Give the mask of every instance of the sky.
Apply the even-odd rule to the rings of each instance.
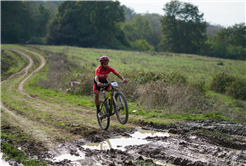
[[[246,0],[178,0],[184,2],[188,2],[196,6],[198,6],[199,11],[204,14],[203,19],[207,22],[214,25],[218,25],[218,24],[225,27],[232,26],[239,23],[245,23],[246,21],[246,10],[245,12],[246,6]],[[157,13],[161,15],[165,14],[163,10],[164,5],[172,0],[119,0],[120,3],[132,9],[134,9],[135,13]]]

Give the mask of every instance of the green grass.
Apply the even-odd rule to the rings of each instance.
[[[44,162],[39,162],[35,160],[31,159],[30,159],[21,151],[16,148],[12,145],[6,142],[2,142],[1,147],[1,151],[10,158],[13,159],[15,159],[18,163],[22,163],[25,166],[45,166],[48,165]]]
[[[44,162],[39,162],[35,160],[31,159],[28,158],[25,154],[25,153],[18,149],[13,146],[15,144],[19,142],[19,141],[23,141],[30,138],[26,136],[21,136],[21,138],[19,134],[16,134],[12,133],[11,135],[7,135],[7,134],[1,131],[1,137],[2,139],[6,139],[13,140],[12,144],[3,141],[1,144],[1,152],[2,152],[11,159],[15,159],[18,163],[22,163],[25,166],[44,166],[48,165]]]
[[[112,66],[121,73],[138,71],[167,72],[177,71],[184,75],[188,78],[188,81],[194,81],[201,80],[205,81],[207,86],[211,82],[212,76],[217,73],[223,72],[245,78],[245,62],[242,61],[228,60],[216,58],[212,58],[194,55],[184,54],[143,52],[100,49],[83,48],[63,46],[33,46],[29,48],[36,52],[35,47],[38,50],[46,50],[56,53],[63,53],[67,54],[69,60],[78,62],[80,65],[90,69],[92,79],[93,77],[95,68],[99,65],[99,57],[103,55],[109,56],[110,60],[110,65]],[[40,79],[47,79],[46,75],[49,69],[48,64],[38,73],[33,75],[24,86],[24,87],[28,94],[37,95],[41,98],[57,103],[61,103],[65,100],[64,104],[76,104],[95,108],[94,99],[94,95],[88,96],[73,95],[68,93],[64,95],[64,89],[57,91],[42,88],[37,86]],[[137,102],[128,102],[129,106],[129,111],[131,114],[134,110],[138,110],[135,114],[145,116],[148,118],[175,119],[183,120],[198,119],[227,119],[227,118],[218,113],[206,113],[201,114],[198,110],[197,113],[191,112],[184,114],[180,113],[176,114],[160,112],[162,110],[150,110],[142,106],[136,106]],[[242,108],[237,107],[238,101],[234,98],[208,91],[207,93],[211,95],[216,96],[223,102],[228,105],[233,105],[239,112]],[[4,47],[9,47],[16,48],[21,46],[11,45],[4,45]],[[46,57],[49,56],[40,51],[39,51],[37,52]],[[217,65],[218,62],[223,62],[224,65]],[[83,72],[75,70],[74,74]]]
[[[212,76],[218,73],[222,72],[226,72],[229,74],[246,78],[245,63],[244,61],[226,60],[227,59],[213,58],[207,57],[188,54],[162,53],[158,53],[158,52],[154,54],[150,52],[124,51],[116,50],[99,49],[85,48],[62,46],[36,46],[43,50],[48,50],[54,52],[62,52],[68,55],[70,60],[78,61],[81,66],[85,66],[90,69],[94,70],[99,64],[98,59],[103,55],[110,57],[110,61],[109,65],[113,66],[117,71],[122,72],[126,70],[128,71],[141,70],[156,72],[169,72],[176,71],[180,72],[187,77],[191,81],[198,80],[202,80],[208,82],[212,79]],[[218,65],[216,64],[222,61],[224,65]]]
[[[64,53],[68,55],[68,59],[79,62],[81,66],[94,70],[99,65],[98,60],[101,55],[109,56],[110,60],[110,65],[120,72],[129,72],[126,70],[136,70],[156,72],[169,71],[178,71],[189,79],[189,81],[202,80],[208,85],[211,80],[213,75],[216,73],[224,71],[233,73],[233,75],[238,75],[245,78],[245,74],[243,71],[244,63],[240,61],[227,60],[216,58],[212,58],[193,55],[182,54],[164,53],[156,53],[153,57],[152,53],[144,52],[122,51],[114,50],[81,48],[77,47],[57,46],[37,46],[38,49],[47,50],[58,53]],[[134,110],[138,110],[135,114],[145,116],[148,118],[157,117],[164,119],[179,119],[183,120],[204,119],[229,119],[217,113],[210,113],[202,114],[198,112],[197,114],[192,113],[186,114],[179,114],[161,113],[157,110],[150,111],[147,109],[140,106],[135,106],[136,103],[129,103],[129,111],[131,114]],[[93,96],[86,96],[72,95],[68,93],[64,96],[61,91],[56,93],[51,90],[47,90],[35,87],[41,98],[48,99],[54,102],[60,102],[61,98],[70,102],[91,107],[95,107],[94,103]],[[223,61],[224,66],[216,64]],[[209,92],[209,94],[214,95],[213,93]],[[30,90],[29,93],[33,93]],[[36,81],[39,79],[35,78]]]
[[[57,124],[62,126],[66,126],[66,124],[61,122],[58,122]]]
[[[238,111],[239,110],[243,107],[244,108],[246,108],[246,101],[241,100],[233,98],[233,97],[226,95],[218,93],[211,91],[207,91],[207,94],[209,94],[213,96],[215,96],[221,100],[222,102],[223,103],[230,106],[234,108]]]

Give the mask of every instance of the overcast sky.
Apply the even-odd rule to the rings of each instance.
[[[199,11],[204,14],[203,19],[204,17],[204,20],[212,24],[219,24],[226,27],[231,26],[235,24],[241,23],[245,23],[246,21],[245,14],[246,16],[245,8],[246,10],[246,0],[180,0],[180,1],[192,3],[193,5],[198,6]],[[172,1],[170,0],[119,0],[121,4],[131,8],[137,13],[147,13],[145,12],[153,13],[157,13],[161,15],[165,15],[164,14],[163,8],[166,3]]]

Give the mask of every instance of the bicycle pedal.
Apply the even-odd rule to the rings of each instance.
[[[101,120],[104,116],[102,112],[99,112],[98,115],[98,116]]]
[[[103,113],[103,118],[110,116],[109,115],[109,113],[107,111],[104,115]]]

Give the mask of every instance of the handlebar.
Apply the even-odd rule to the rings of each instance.
[[[103,83],[103,84],[100,89],[102,91],[103,89],[104,91],[106,87],[110,85],[112,84],[110,83],[116,82],[117,84],[121,84],[126,82],[120,81],[121,82],[112,81],[109,83]]]
[[[109,82],[111,83],[103,83],[103,84],[102,88],[108,86],[113,82],[115,82],[119,84],[126,83],[122,81],[118,82],[114,81]]]

